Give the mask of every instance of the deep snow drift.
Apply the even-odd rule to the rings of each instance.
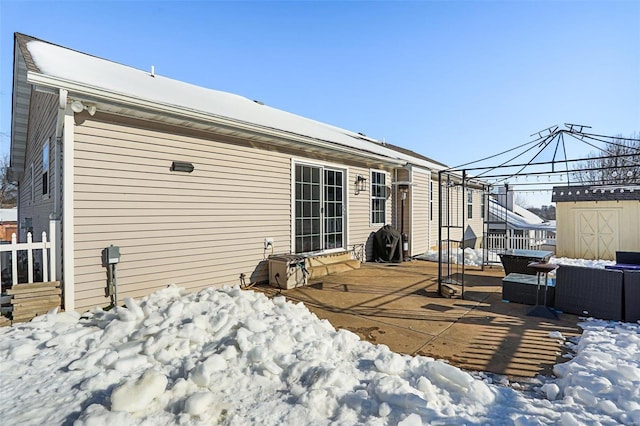
[[[353,333],[334,329],[327,321],[318,319],[304,305],[288,302],[281,296],[269,299],[264,294],[235,288],[209,289],[190,294],[171,286],[139,301],[126,299],[126,306],[108,312],[96,310],[81,317],[73,313],[48,314],[28,323],[0,329],[0,415],[4,424],[170,424],[293,425],[314,424],[371,425],[470,424],[640,424],[640,330],[637,325],[589,320],[582,325],[585,330],[578,343],[570,343],[577,353],[573,359],[554,368],[559,378],[541,378],[531,391],[524,392],[504,379],[480,373],[470,374],[439,360],[395,354],[386,347],[362,341]],[[553,331],[548,338],[563,339],[561,334]]]

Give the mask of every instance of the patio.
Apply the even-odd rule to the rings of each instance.
[[[419,260],[397,264],[363,263],[359,269],[324,277],[305,286],[281,292],[289,300],[302,302],[320,318],[328,320],[334,327],[346,329],[375,344],[383,344],[398,353],[427,356],[448,360],[451,364],[466,370],[484,371],[508,376],[512,379],[531,378],[539,374],[550,375],[554,365],[564,361],[562,342],[548,336],[550,332],[559,331],[566,337],[579,335],[578,316],[562,313],[557,321],[525,315],[532,306],[502,301],[501,288],[504,271],[499,267],[482,270],[467,267],[465,271],[465,299],[447,298],[438,296],[437,263]],[[270,295],[276,294],[278,290],[267,286],[254,287]]]

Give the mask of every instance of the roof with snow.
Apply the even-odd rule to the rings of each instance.
[[[11,208],[9,209],[0,209],[0,223],[7,222],[16,222],[17,220],[17,208]]]
[[[489,200],[489,207],[490,223],[497,223],[506,221],[509,229],[526,230],[543,230],[556,231],[555,223],[545,221],[535,214],[520,206],[514,205],[513,211],[510,210],[503,206],[496,200],[490,197]]]
[[[263,142],[306,149],[310,147],[341,154],[345,158],[366,158],[388,166],[417,165],[438,170],[443,168],[442,164],[407,150],[391,149],[379,141],[366,136],[277,109],[238,95],[197,86],[140,70],[21,34],[15,33],[13,114],[12,121],[12,166],[22,158],[18,157],[26,142],[26,120],[28,112],[30,85],[34,85],[40,90],[48,90],[54,93],[61,89],[66,90],[70,99],[78,99],[96,104],[99,111],[149,118],[179,125],[184,125]],[[17,164],[20,169],[25,164]]]

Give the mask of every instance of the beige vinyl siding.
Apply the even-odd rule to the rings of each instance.
[[[467,221],[466,216],[467,215],[466,194],[458,184],[450,187],[441,187],[442,193],[442,203],[449,203],[442,206],[442,241],[450,240],[456,243],[461,241],[464,231],[463,226],[466,226]]]
[[[41,232],[49,232],[49,216],[53,211],[53,201],[54,187],[57,183],[58,178],[55,174],[54,165],[54,150],[58,100],[57,96],[32,90],[29,113],[25,167],[19,182],[18,227],[18,237],[20,241],[26,241],[26,229],[21,229],[20,225],[25,218],[31,218],[32,222],[34,241],[41,241]],[[42,151],[43,143],[50,138],[49,165],[49,197],[43,197],[42,190]],[[30,170],[33,164],[33,184],[32,186]]]
[[[430,229],[430,250],[437,250],[439,245],[438,242],[440,228],[439,217],[439,189],[438,174],[434,173],[431,177],[430,192],[432,189],[431,199],[430,197],[431,203],[429,215],[431,215],[432,211],[432,217]]]
[[[370,174],[372,170],[385,173],[388,191],[389,189],[392,176],[390,172],[380,169],[373,169],[351,166],[348,173],[348,207],[347,211],[348,217],[348,240],[349,248],[356,244],[365,244],[365,258],[370,260],[373,256],[373,244],[372,235],[384,225],[380,224],[371,224],[371,193]],[[357,175],[361,175],[367,179],[366,190],[360,192],[356,194],[355,180]],[[388,196],[385,208],[385,213],[388,224],[391,217],[392,211],[392,198]]]
[[[480,248],[482,241],[484,230],[484,221],[482,217],[481,207],[482,205],[483,190],[478,188],[467,188],[472,191],[473,205],[473,219],[466,219],[467,226],[471,227],[476,237],[476,243],[475,248]]]
[[[431,222],[429,219],[429,185],[431,178],[431,171],[418,168],[412,168],[412,181],[414,184],[411,188],[411,213],[412,217],[411,222],[410,255],[415,256],[426,253],[431,245],[430,234]]]
[[[199,135],[179,135],[166,129],[140,128],[124,122],[104,122],[88,118],[75,128],[75,178],[74,187],[75,207],[74,224],[76,309],[80,311],[89,307],[107,305],[109,301],[105,296],[106,271],[101,265],[100,250],[112,244],[120,247],[121,261],[116,267],[119,297],[139,297],[173,283],[190,291],[205,287],[238,284],[240,274],[245,273],[247,282],[267,279],[268,270],[263,243],[266,237],[274,238],[274,253],[290,253],[291,202],[290,155],[261,150],[241,144],[232,144]],[[196,169],[191,173],[171,172],[169,168],[173,160],[192,162]]]

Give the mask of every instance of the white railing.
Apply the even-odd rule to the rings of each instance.
[[[50,220],[49,229],[49,241],[46,233],[42,231],[42,238],[40,242],[34,242],[31,233],[27,234],[27,243],[18,243],[15,233],[12,236],[12,240],[10,244],[0,244],[0,272],[11,263],[11,281],[12,285],[24,284],[19,276],[19,263],[27,269],[26,274],[26,283],[34,283],[34,271],[36,263],[33,259],[41,260],[41,282],[56,281],[57,277],[57,263],[56,239],[58,224],[57,220]],[[0,278],[0,293],[2,293],[2,281]]]
[[[550,246],[555,245],[555,233],[543,230],[534,230],[531,234],[523,235],[514,234],[513,230],[507,230],[506,233],[488,233],[485,240],[487,249],[497,252],[512,249],[522,249],[531,250],[540,249],[545,246]]]

